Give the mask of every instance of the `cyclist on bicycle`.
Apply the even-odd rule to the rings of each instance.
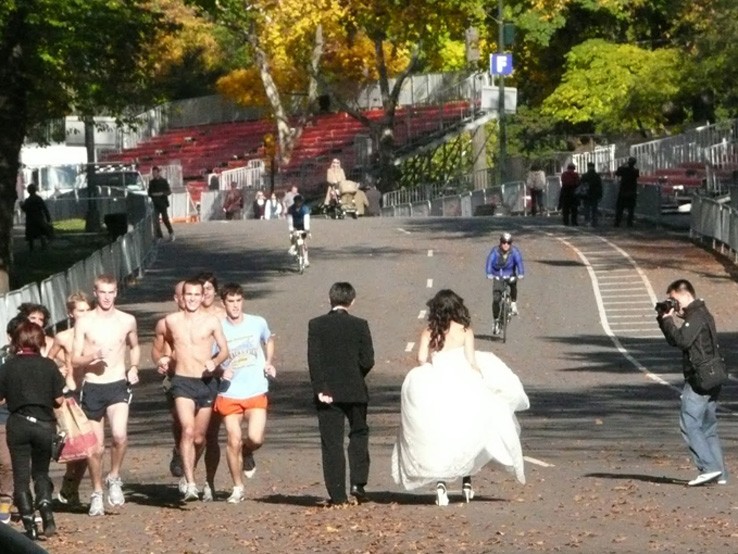
[[[493,314],[495,321],[494,333],[499,333],[499,325],[497,321],[500,310],[500,302],[505,285],[510,285],[511,311],[513,315],[517,315],[517,279],[524,278],[524,271],[522,255],[519,249],[512,245],[513,239],[509,232],[504,232],[500,237],[499,246],[494,247],[490,252],[486,261],[486,274],[488,279],[493,279]],[[516,277],[512,281],[506,281],[510,277]]]
[[[306,238],[310,231],[310,208],[304,204],[304,198],[299,194],[294,196],[293,203],[287,211],[288,228],[290,233],[291,246],[288,252],[292,255],[297,255],[296,244],[297,232],[302,232]],[[305,262],[305,266],[309,266],[308,257],[307,241],[305,241],[304,246]]]

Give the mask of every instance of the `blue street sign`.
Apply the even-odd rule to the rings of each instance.
[[[511,74],[513,70],[512,54],[490,54],[490,73],[493,75],[501,75],[505,76]]]

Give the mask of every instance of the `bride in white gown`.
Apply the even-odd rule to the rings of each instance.
[[[514,412],[528,409],[529,402],[520,381],[507,365],[491,352],[475,352],[469,313],[461,297],[446,288],[429,301],[428,326],[421,335],[418,358],[421,365],[412,369],[405,378],[401,394],[401,426],[392,456],[392,474],[394,481],[409,491],[436,482],[436,504],[448,505],[446,481],[463,478],[463,496],[468,503],[474,496],[470,478],[492,459],[514,474],[520,483],[525,483],[523,456],[519,438],[520,429]]]

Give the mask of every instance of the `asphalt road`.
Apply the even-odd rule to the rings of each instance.
[[[677,428],[681,355],[659,336],[651,306],[674,278],[689,277],[714,311],[729,366],[738,362],[737,290],[731,267],[687,241],[682,233],[653,228],[592,232],[561,227],[556,219],[490,218],[465,219],[373,219],[314,222],[310,253],[311,267],[299,276],[289,255],[285,221],[216,222],[177,226],[177,242],[162,244],[145,279],[121,292],[120,307],[137,315],[141,339],[149,346],[155,321],[173,308],[170,289],[177,280],[204,270],[213,270],[222,282],[235,281],[246,287],[246,311],[266,317],[276,337],[278,378],[274,384],[265,446],[257,453],[257,475],[247,483],[247,502],[236,506],[224,503],[230,488],[224,457],[217,479],[218,503],[179,505],[175,479],[167,475],[170,449],[169,419],[155,372],[144,371],[132,405],[131,444],[124,470],[128,504],[116,513],[95,520],[82,513],[59,513],[59,536],[46,544],[51,552],[451,552],[673,552],[738,550],[733,483],[694,489],[683,485],[696,474]],[[399,391],[405,373],[413,367],[426,301],[441,288],[452,288],[464,298],[471,312],[478,350],[493,350],[515,370],[529,394],[532,409],[519,415],[528,482],[524,487],[503,471],[490,465],[474,479],[477,496],[470,505],[461,504],[460,483],[450,485],[452,506],[436,508],[431,490],[407,494],[391,481],[389,460],[399,420]],[[369,378],[372,467],[368,489],[372,503],[346,509],[325,509],[318,504],[326,497],[322,481],[317,423],[311,406],[306,363],[307,320],[328,310],[327,288],[339,279],[351,281],[359,293],[353,312],[369,320],[375,341],[376,365]],[[491,336],[491,284],[484,278],[484,259],[503,229],[511,231],[525,256],[526,278],[520,283],[519,314],[512,322],[506,344]],[[735,386],[726,391],[720,430],[729,467],[734,464],[736,449]]]

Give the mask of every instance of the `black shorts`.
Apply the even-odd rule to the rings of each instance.
[[[122,380],[103,384],[85,382],[81,388],[80,397],[80,406],[89,420],[101,421],[105,414],[108,407],[115,404],[124,403],[130,404],[132,397],[132,392],[126,380]]]
[[[168,393],[174,398],[186,398],[194,401],[196,408],[212,408],[215,399],[218,393],[218,380],[214,377],[198,378],[194,378],[175,375],[171,379],[171,386]]]

